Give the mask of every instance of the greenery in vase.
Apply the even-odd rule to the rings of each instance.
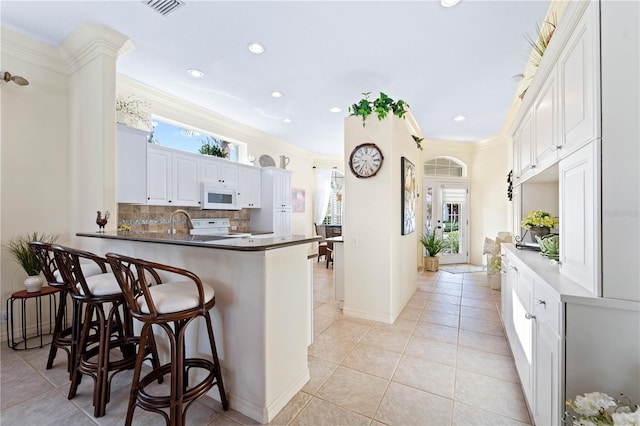
[[[37,231],[29,234],[14,236],[5,247],[8,249],[11,256],[23,269],[29,276],[36,276],[40,274],[41,270],[40,266],[36,258],[29,245],[31,242],[38,241],[48,243],[54,243],[58,237],[54,235],[44,234],[38,234]]]
[[[355,103],[349,108],[350,116],[361,116],[363,121],[363,128],[366,124],[366,118],[373,113],[375,113],[380,121],[382,120],[390,113],[400,118],[405,118],[405,115],[408,111],[409,106],[405,101],[401,100],[395,101],[384,93],[380,91],[380,96],[374,100],[369,99],[370,92],[363,92],[364,98],[357,103]]]
[[[445,244],[443,240],[436,235],[435,231],[429,231],[428,228],[426,233],[422,235],[420,241],[425,249],[429,257],[436,257],[445,248]]]
[[[227,158],[227,154],[224,150],[226,142],[209,136],[207,136],[206,139],[202,140],[202,145],[199,150],[201,154],[214,156],[223,158]]]
[[[549,213],[541,210],[533,210],[528,212],[525,218],[521,222],[521,226],[527,229],[531,229],[533,227],[541,227],[556,228],[559,224],[559,220]]]

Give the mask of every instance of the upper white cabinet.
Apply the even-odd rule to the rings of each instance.
[[[568,156],[572,151],[598,137],[600,130],[599,112],[600,100],[599,86],[600,82],[599,33],[599,23],[598,19],[599,11],[598,3],[588,2],[588,6],[584,13],[573,30],[569,39],[563,49],[557,64],[560,78],[560,103],[562,136],[560,157]]]
[[[599,141],[594,141],[560,161],[559,171],[560,181],[560,219],[560,250],[561,272],[595,295],[601,295],[598,268],[598,250],[600,239],[600,233],[595,219],[599,210],[598,187],[599,177],[597,173],[596,159],[599,158]]]
[[[186,153],[180,153],[171,149],[154,145],[149,145],[147,153],[147,203],[153,205],[200,206],[199,183],[199,162],[197,157]]]
[[[240,195],[241,207],[244,208],[260,208],[262,204],[261,201],[261,172],[258,168],[249,166],[239,165],[238,168],[238,191]]]
[[[200,156],[202,174],[201,175],[201,180],[204,181],[215,182],[221,186],[228,187],[236,187],[238,184],[238,164],[224,159],[215,158],[215,157]]]
[[[116,196],[117,202],[122,203],[143,204],[147,202],[147,187],[146,183],[147,175],[147,132],[129,127],[118,123],[117,128],[117,145]]]
[[[170,205],[172,196],[172,169],[171,152],[156,146],[149,146],[147,152],[147,203],[153,205]]]
[[[533,166],[535,169],[542,170],[558,160],[558,95],[556,69],[554,68],[547,78],[533,105],[533,114],[534,120],[532,140],[533,138]]]

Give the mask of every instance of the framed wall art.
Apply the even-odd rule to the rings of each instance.
[[[402,185],[401,196],[401,212],[402,222],[401,235],[406,235],[415,231],[416,217],[417,192],[416,187],[416,172],[415,165],[405,157],[401,157],[401,181]]]

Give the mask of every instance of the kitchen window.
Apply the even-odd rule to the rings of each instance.
[[[183,150],[189,152],[194,152],[198,153],[201,146],[206,143],[217,143],[220,148],[227,153],[227,159],[237,162],[239,161],[239,143],[231,142],[203,131],[171,123],[155,118],[152,121],[152,130],[148,136],[147,142]]]

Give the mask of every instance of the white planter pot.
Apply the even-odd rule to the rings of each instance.
[[[27,292],[29,293],[33,293],[41,291],[41,290],[43,283],[40,275],[36,275],[38,276],[29,276],[25,279],[24,284]]]

